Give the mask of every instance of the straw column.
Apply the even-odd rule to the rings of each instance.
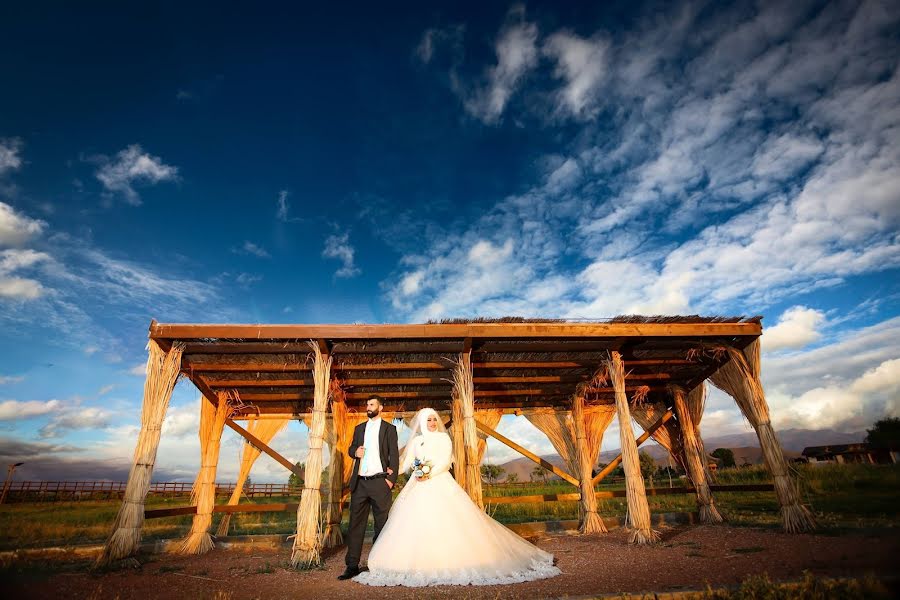
[[[466,459],[463,412],[462,402],[454,384],[452,395],[451,416],[452,421],[451,432],[454,456],[454,477],[457,483],[464,489],[468,490],[466,482]]]
[[[579,531],[584,534],[603,533],[607,531],[597,511],[597,502],[592,481],[592,466],[593,461],[589,453],[585,422],[584,397],[577,393],[573,398],[572,417],[574,424],[576,443],[576,452],[579,466],[578,477],[580,485],[580,505],[581,521],[579,525]]]
[[[815,529],[815,521],[809,509],[800,503],[799,489],[789,473],[788,466],[770,420],[769,412],[760,377],[760,348],[758,339],[752,342],[743,352],[731,347],[726,348],[730,360],[710,377],[710,381],[717,387],[733,397],[747,420],[755,429],[766,464],[773,476],[775,489],[781,508],[781,513],[784,529],[791,534]]]
[[[331,548],[339,546],[343,543],[342,533],[340,528],[343,510],[342,500],[344,484],[344,458],[349,446],[351,433],[345,395],[344,391],[337,380],[332,380],[331,409],[332,433],[330,443],[331,449],[329,471],[330,475],[329,496],[326,518],[326,526],[324,536],[324,548]]]
[[[463,421],[463,433],[465,452],[466,489],[473,502],[483,509],[482,488],[481,482],[480,467],[478,460],[478,438],[474,415],[474,386],[471,362],[471,352],[460,353],[459,360],[453,371],[453,382],[455,390],[455,395],[461,405]]]
[[[192,490],[192,502],[198,509],[193,518],[191,530],[179,549],[181,554],[202,554],[212,549],[214,545],[209,529],[212,521],[212,514],[215,502],[215,483],[221,440],[225,422],[234,411],[232,400],[237,401],[237,392],[218,392],[218,403],[214,406],[205,397],[201,397],[201,418],[200,429],[201,467]]]
[[[679,386],[672,386],[671,390],[678,420],[681,428],[686,466],[691,480],[695,488],[701,523],[721,523],[723,519],[714,503],[708,482],[704,460],[705,454],[702,441],[687,404],[685,390]]]
[[[112,532],[95,564],[100,567],[129,556],[138,550],[144,518],[144,503],[149,487],[158,448],[162,425],[172,393],[180,372],[182,354],[186,344],[175,341],[168,353],[161,349],[156,341],[151,339],[147,345],[148,355],[140,430],[122,504],[116,517]]]
[[[629,542],[639,544],[654,543],[658,538],[658,534],[651,529],[650,514],[642,475],[641,475],[638,451],[632,427],[629,406],[625,391],[625,379],[624,366],[619,352],[612,352],[606,364],[615,393],[615,401],[619,423],[622,464],[625,473],[628,514],[626,523],[631,530]]]
[[[321,563],[320,551],[322,546],[322,526],[320,513],[321,503],[321,494],[320,490],[323,458],[323,447],[327,402],[329,394],[330,376],[332,357],[323,355],[315,341],[309,341],[313,354],[314,362],[313,366],[314,396],[309,432],[309,450],[306,466],[303,490],[297,512],[297,528],[293,543],[291,562],[294,567],[307,568]]]

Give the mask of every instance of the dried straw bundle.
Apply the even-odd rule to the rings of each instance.
[[[604,434],[616,414],[615,407],[610,405],[593,406],[585,407],[584,416],[588,452],[588,456],[592,470],[595,465],[601,449]],[[606,528],[601,517],[599,521],[599,532],[607,532]],[[591,492],[595,491],[593,485],[591,485]],[[592,478],[589,481],[593,484]],[[591,475],[593,471],[588,471]]]
[[[503,415],[503,411],[499,409],[485,409],[476,411],[476,417],[479,422],[492,429],[496,429]],[[487,435],[478,430],[478,440],[477,457],[479,466],[482,462],[487,448]]]
[[[580,494],[580,516],[579,531],[584,534],[603,533],[607,531],[597,511],[597,502],[592,481],[592,472],[593,462],[588,445],[584,401],[583,396],[576,394],[573,398],[573,403],[571,419],[574,423],[576,454],[579,468],[576,472],[579,480]]]
[[[714,503],[708,482],[704,448],[699,433],[699,428],[694,420],[695,409],[691,410],[691,404],[698,404],[702,406],[705,402],[705,385],[699,385],[691,395],[690,401],[682,386],[671,386],[670,390],[672,394],[683,442],[686,469],[696,491],[700,519],[701,523],[720,523],[724,520]]]
[[[798,489],[791,477],[780,444],[775,435],[771,422],[760,377],[760,346],[757,338],[742,352],[731,347],[726,348],[730,360],[709,378],[713,385],[732,396],[743,414],[756,431],[765,461],[774,478],[775,491],[781,506],[781,513],[784,529],[791,534],[815,529],[815,521],[809,509],[801,504]]]
[[[316,342],[310,340],[309,345],[313,353],[314,362],[312,371],[314,384],[314,399],[309,434],[309,450],[306,466],[304,486],[297,512],[297,528],[293,543],[291,562],[294,567],[307,568],[320,564],[321,560],[322,526],[320,513],[321,503],[320,485],[323,461],[322,452],[327,404],[329,394],[330,376],[332,356],[325,357],[321,352]]]
[[[524,412],[526,419],[530,422],[540,431],[546,435],[556,451],[566,464],[568,472],[576,478],[581,469],[576,447],[576,433],[574,424],[571,417],[568,413],[551,408],[540,408]]]
[[[474,386],[471,362],[471,351],[459,354],[459,359],[452,371],[453,386],[456,398],[461,407],[465,453],[466,489],[473,502],[483,509],[481,477],[477,454],[478,443],[477,430],[475,423]]]
[[[651,436],[659,445],[666,449],[675,461],[683,466],[683,446],[677,425],[670,419],[661,427],[655,428]],[[645,430],[649,430],[666,413],[666,407],[661,403],[650,404],[646,403],[631,407],[631,415],[638,424]]]
[[[331,424],[328,442],[331,448],[329,469],[330,479],[325,531],[323,543],[326,548],[336,547],[344,543],[340,526],[343,509],[342,500],[344,481],[344,463],[350,461],[344,459],[350,442],[350,421],[351,417],[346,405],[345,392],[336,379],[331,381]]]
[[[468,489],[466,482],[466,458],[462,403],[454,386],[451,408],[451,416],[452,422],[450,430],[452,441],[454,456],[454,477],[457,483],[464,489]]]
[[[235,488],[226,505],[238,505],[243,491],[243,487],[252,467],[262,452],[245,440],[243,444],[238,476]],[[282,419],[256,419],[249,422],[246,427],[248,432],[265,444],[269,444],[274,437],[285,428],[291,419],[286,418]],[[225,513],[219,523],[216,536],[227,536],[230,527],[231,513]]]
[[[657,542],[659,534],[651,529],[650,514],[642,475],[641,475],[638,451],[631,425],[631,418],[625,390],[625,378],[624,367],[619,352],[612,352],[606,363],[615,392],[615,401],[619,424],[622,461],[626,482],[626,496],[628,508],[626,523],[632,530],[629,539],[630,543],[644,544]]]
[[[234,413],[234,405],[240,403],[236,391],[218,393],[218,403],[215,407],[205,398],[201,396],[201,418],[200,429],[201,467],[192,489],[191,500],[198,510],[193,518],[191,530],[178,551],[183,554],[201,554],[211,550],[214,546],[212,538],[208,531],[212,520],[212,514],[215,502],[215,483],[221,440],[225,422]]]
[[[158,448],[162,425],[172,392],[180,373],[181,357],[185,346],[184,342],[174,342],[168,353],[163,351],[154,339],[147,344],[148,355],[140,431],[123,500],[113,526],[113,530],[94,566],[104,566],[137,552],[140,542],[142,525],[144,520],[144,501],[148,491]]]

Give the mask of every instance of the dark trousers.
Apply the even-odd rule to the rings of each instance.
[[[388,517],[392,499],[391,491],[386,480],[382,478],[368,480],[358,479],[355,489],[351,492],[349,529],[347,537],[347,551],[345,562],[348,567],[357,567],[360,561],[364,537],[370,509],[371,508],[374,519],[374,540],[378,537]]]

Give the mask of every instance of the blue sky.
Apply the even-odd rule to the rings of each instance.
[[[900,284],[900,82],[896,2],[626,3],[542,3],[511,4],[341,8],[269,8],[250,13],[210,6],[74,7],[63,3],[3,8],[0,20],[0,302],[0,459],[26,461],[22,476],[121,477],[136,438],[148,322],[416,322],[431,318],[483,315],[601,318],[623,313],[763,314],[766,326],[764,376],[776,426],[860,430],[881,416],[900,413]],[[187,383],[177,387],[160,454],[160,476],[192,478],[197,462],[197,396]],[[732,402],[714,393],[704,422],[707,435],[747,430]],[[509,417],[500,429],[542,452],[551,447],[527,422]],[[297,460],[305,453],[304,429],[294,426],[274,445]],[[226,438],[220,479],[232,474],[240,443]],[[279,466],[261,461],[259,480],[284,478]],[[491,446],[493,461],[508,457],[502,448]],[[618,445],[612,428],[603,447]]]

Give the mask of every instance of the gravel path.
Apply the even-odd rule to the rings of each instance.
[[[652,547],[635,547],[626,543],[626,533],[620,529],[608,534],[584,537],[565,535],[546,536],[531,540],[556,556],[562,575],[553,579],[506,586],[477,587],[441,587],[422,590],[399,588],[372,588],[335,579],[343,569],[343,552],[329,556],[324,569],[302,572],[288,570],[289,550],[251,551],[217,550],[200,557],[161,555],[150,557],[141,568],[96,575],[85,572],[85,563],[71,563],[48,570],[37,567],[7,569],[4,587],[15,597],[44,598],[99,598],[139,599],[184,597],[230,599],[272,598],[371,599],[383,598],[400,599],[427,597],[468,598],[537,598],[670,591],[736,584],[749,575],[766,573],[774,580],[797,579],[805,569],[820,575],[845,576],[871,573],[891,575],[900,572],[900,532],[890,529],[873,534],[819,535],[788,535],[768,530],[745,528],[694,526],[664,530],[661,543]]]

